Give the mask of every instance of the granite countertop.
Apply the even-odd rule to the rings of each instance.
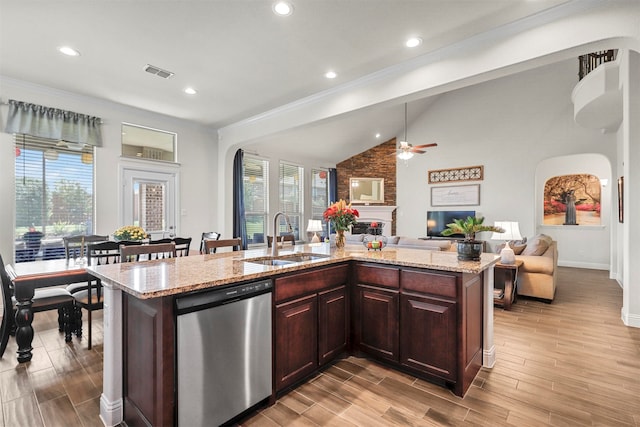
[[[352,260],[464,273],[478,273],[492,266],[499,260],[499,256],[489,253],[483,254],[480,261],[458,261],[456,252],[451,252],[398,248],[386,248],[381,251],[367,251],[362,245],[348,245],[342,250],[338,251],[327,243],[297,245],[290,248],[280,249],[280,256],[296,254],[316,254],[324,257],[307,261],[275,266],[246,262],[250,259],[263,258],[270,256],[270,248],[204,255],[195,255],[161,260],[94,266],[87,268],[91,274],[107,282],[107,284],[142,299],[146,299],[179,294],[254,279]]]

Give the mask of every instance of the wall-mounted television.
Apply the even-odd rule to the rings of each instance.
[[[427,237],[445,237],[440,233],[447,228],[447,224],[454,222],[455,219],[466,219],[468,216],[475,217],[476,213],[475,211],[427,211]],[[455,234],[447,237],[462,238],[465,236],[461,234]]]

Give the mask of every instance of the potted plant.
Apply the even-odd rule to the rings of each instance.
[[[505,231],[501,228],[493,226],[483,225],[484,217],[473,217],[469,216],[465,219],[455,219],[453,223],[447,224],[447,228],[440,233],[444,236],[450,236],[456,234],[464,234],[464,240],[457,242],[458,259],[466,261],[478,261],[482,252],[483,242],[475,240],[476,233],[489,231],[501,233]]]

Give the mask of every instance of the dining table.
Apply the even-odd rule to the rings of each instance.
[[[32,357],[32,343],[34,335],[34,330],[32,326],[33,318],[32,301],[35,289],[89,281],[90,275],[86,268],[88,266],[87,262],[77,262],[73,259],[56,259],[54,260],[41,260],[29,262],[16,263],[9,267],[14,285],[14,294],[16,301],[16,310],[15,319],[16,329],[15,338],[18,346],[17,359],[19,363],[30,361]]]

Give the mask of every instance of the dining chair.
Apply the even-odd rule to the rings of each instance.
[[[219,240],[221,236],[221,234],[216,232],[203,232],[201,238],[200,250],[200,254],[206,253],[205,252],[204,244],[205,240]],[[215,247],[213,252],[214,254],[215,252]]]
[[[281,245],[284,245],[285,243],[289,244],[293,246],[295,245],[295,237],[292,233],[287,235],[280,235],[278,241]],[[267,236],[267,240],[268,248],[272,247],[273,236]]]
[[[34,294],[32,308],[34,313],[57,309],[58,311],[58,321],[59,331],[65,333],[65,342],[70,342],[72,338],[72,333],[75,327],[72,314],[74,303],[74,299],[70,293],[64,289],[60,288],[46,288],[44,289],[35,289]],[[0,254],[0,273],[2,284],[2,292],[3,312],[2,321],[0,325],[0,358],[4,354],[8,341],[15,324],[15,313],[14,309],[16,302],[13,296],[13,284],[12,279],[16,277],[15,273],[9,265],[5,266]]]
[[[99,235],[77,235],[73,236],[69,236],[63,237],[65,255],[66,259],[75,258],[79,257],[82,251],[81,248],[83,241],[85,246],[85,251],[87,245],[91,243],[102,242],[109,240],[109,236]]]
[[[102,287],[100,279],[91,277],[87,283],[76,283],[68,285],[66,290],[70,292],[75,301],[75,305],[73,313],[76,337],[82,337],[82,309],[87,310],[88,333],[88,349],[92,349],[92,311],[103,309],[102,291]],[[120,250],[121,242],[107,241],[105,242],[90,244],[87,247],[87,264],[92,266],[99,265],[115,264],[120,262]]]
[[[215,253],[216,249],[224,247],[231,247],[233,251],[237,251],[241,249],[242,242],[241,238],[235,238],[231,239],[214,240],[204,239],[204,254],[211,254]]]
[[[187,238],[174,237],[173,242],[175,243],[176,251],[177,256],[188,256],[189,254],[190,246],[192,239],[191,237]]]
[[[146,260],[153,260],[176,257],[176,244],[172,242],[170,243],[166,243],[142,245],[121,245],[120,250],[120,262],[136,262],[141,260],[140,255],[147,255]]]

